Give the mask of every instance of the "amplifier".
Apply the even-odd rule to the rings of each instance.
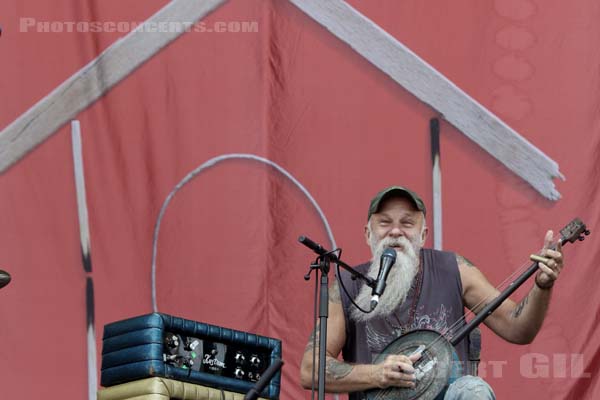
[[[197,385],[190,383],[172,380],[164,378],[154,377],[126,383],[106,388],[100,389],[97,394],[97,400],[172,400],[244,400],[245,396],[243,394]]]
[[[104,327],[101,375],[101,385],[106,387],[150,377],[162,377],[240,393],[247,393],[273,361],[281,358],[281,340],[184,319],[160,313],[154,313],[111,323]],[[260,395],[270,399],[277,399],[279,395],[281,375],[279,371]]]

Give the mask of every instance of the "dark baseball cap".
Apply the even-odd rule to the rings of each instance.
[[[410,199],[413,203],[417,210],[421,211],[426,216],[426,208],[424,203],[422,199],[414,192],[404,187],[400,186],[391,186],[380,191],[372,200],[370,204],[368,215],[368,221],[372,215],[372,214],[377,213],[381,204],[384,199],[393,195],[399,195]]]

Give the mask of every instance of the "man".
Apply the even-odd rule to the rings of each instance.
[[[400,335],[415,329],[432,329],[439,332],[452,331],[452,324],[462,319],[465,306],[476,313],[500,293],[473,264],[460,255],[423,248],[428,230],[425,223],[426,208],[420,197],[409,189],[395,185],[379,192],[371,202],[364,235],[373,255],[371,264],[363,264],[356,269],[374,279],[379,271],[379,261],[384,249],[392,247],[398,255],[389,275],[386,289],[373,313],[364,313],[355,308],[346,294],[341,291],[337,279],[330,288],[328,328],[327,336],[326,387],[327,392],[350,392],[350,400],[363,398],[362,391],[379,388],[415,386],[415,370],[412,365],[422,355],[388,355],[382,363],[372,364],[373,360],[387,344]],[[532,289],[518,304],[508,299],[483,322],[499,336],[512,343],[526,344],[532,341],[541,327],[549,304],[552,287],[562,268],[563,260],[560,245],[554,250],[549,249],[554,234],[548,230],[541,255],[548,261],[540,262]],[[478,377],[461,376],[440,395],[439,399],[495,399],[494,394],[488,384]],[[371,289],[358,280],[352,280],[349,273],[343,271],[340,278],[350,295],[361,308],[370,310]],[[301,382],[304,388],[311,388],[313,339],[318,333],[318,327],[306,347],[301,366]],[[462,362],[467,360],[467,344],[464,339],[454,347]],[[336,359],[343,349],[344,362]]]

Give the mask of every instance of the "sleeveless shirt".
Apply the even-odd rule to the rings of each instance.
[[[396,308],[395,312],[388,316],[375,317],[365,322],[355,322],[350,315],[350,310],[354,307],[348,297],[340,286],[342,302],[346,324],[346,342],[342,351],[343,359],[348,363],[370,364],[390,342],[404,333],[417,329],[431,329],[443,334],[455,321],[464,320],[464,307],[462,299],[462,286],[455,253],[423,248],[420,253],[422,280],[420,293],[415,303],[415,284],[410,290],[405,301]],[[353,300],[357,296],[363,284],[360,279],[352,280],[349,272],[343,270],[339,278]],[[468,340],[464,339],[455,346],[462,365],[468,360]],[[368,271],[370,263],[365,263],[355,268],[365,276]],[[350,393],[350,400],[363,398],[360,392]],[[456,328],[449,333],[457,332]]]

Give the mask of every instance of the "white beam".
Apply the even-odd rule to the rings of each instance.
[[[559,171],[558,164],[463,91],[447,78],[419,57],[408,48],[377,25],[342,0],[289,0],[295,5],[370,62],[419,99],[433,108],[445,119],[512,171],[527,182],[545,197],[551,200],[557,200],[561,197],[554,185],[553,178],[565,179]]]
[[[81,112],[100,98],[113,87],[166,46],[187,31],[183,29],[162,32],[157,27],[156,23],[195,23],[228,0],[173,0],[134,30],[110,46],[100,55],[64,82],[0,132],[0,172],[4,171]]]

